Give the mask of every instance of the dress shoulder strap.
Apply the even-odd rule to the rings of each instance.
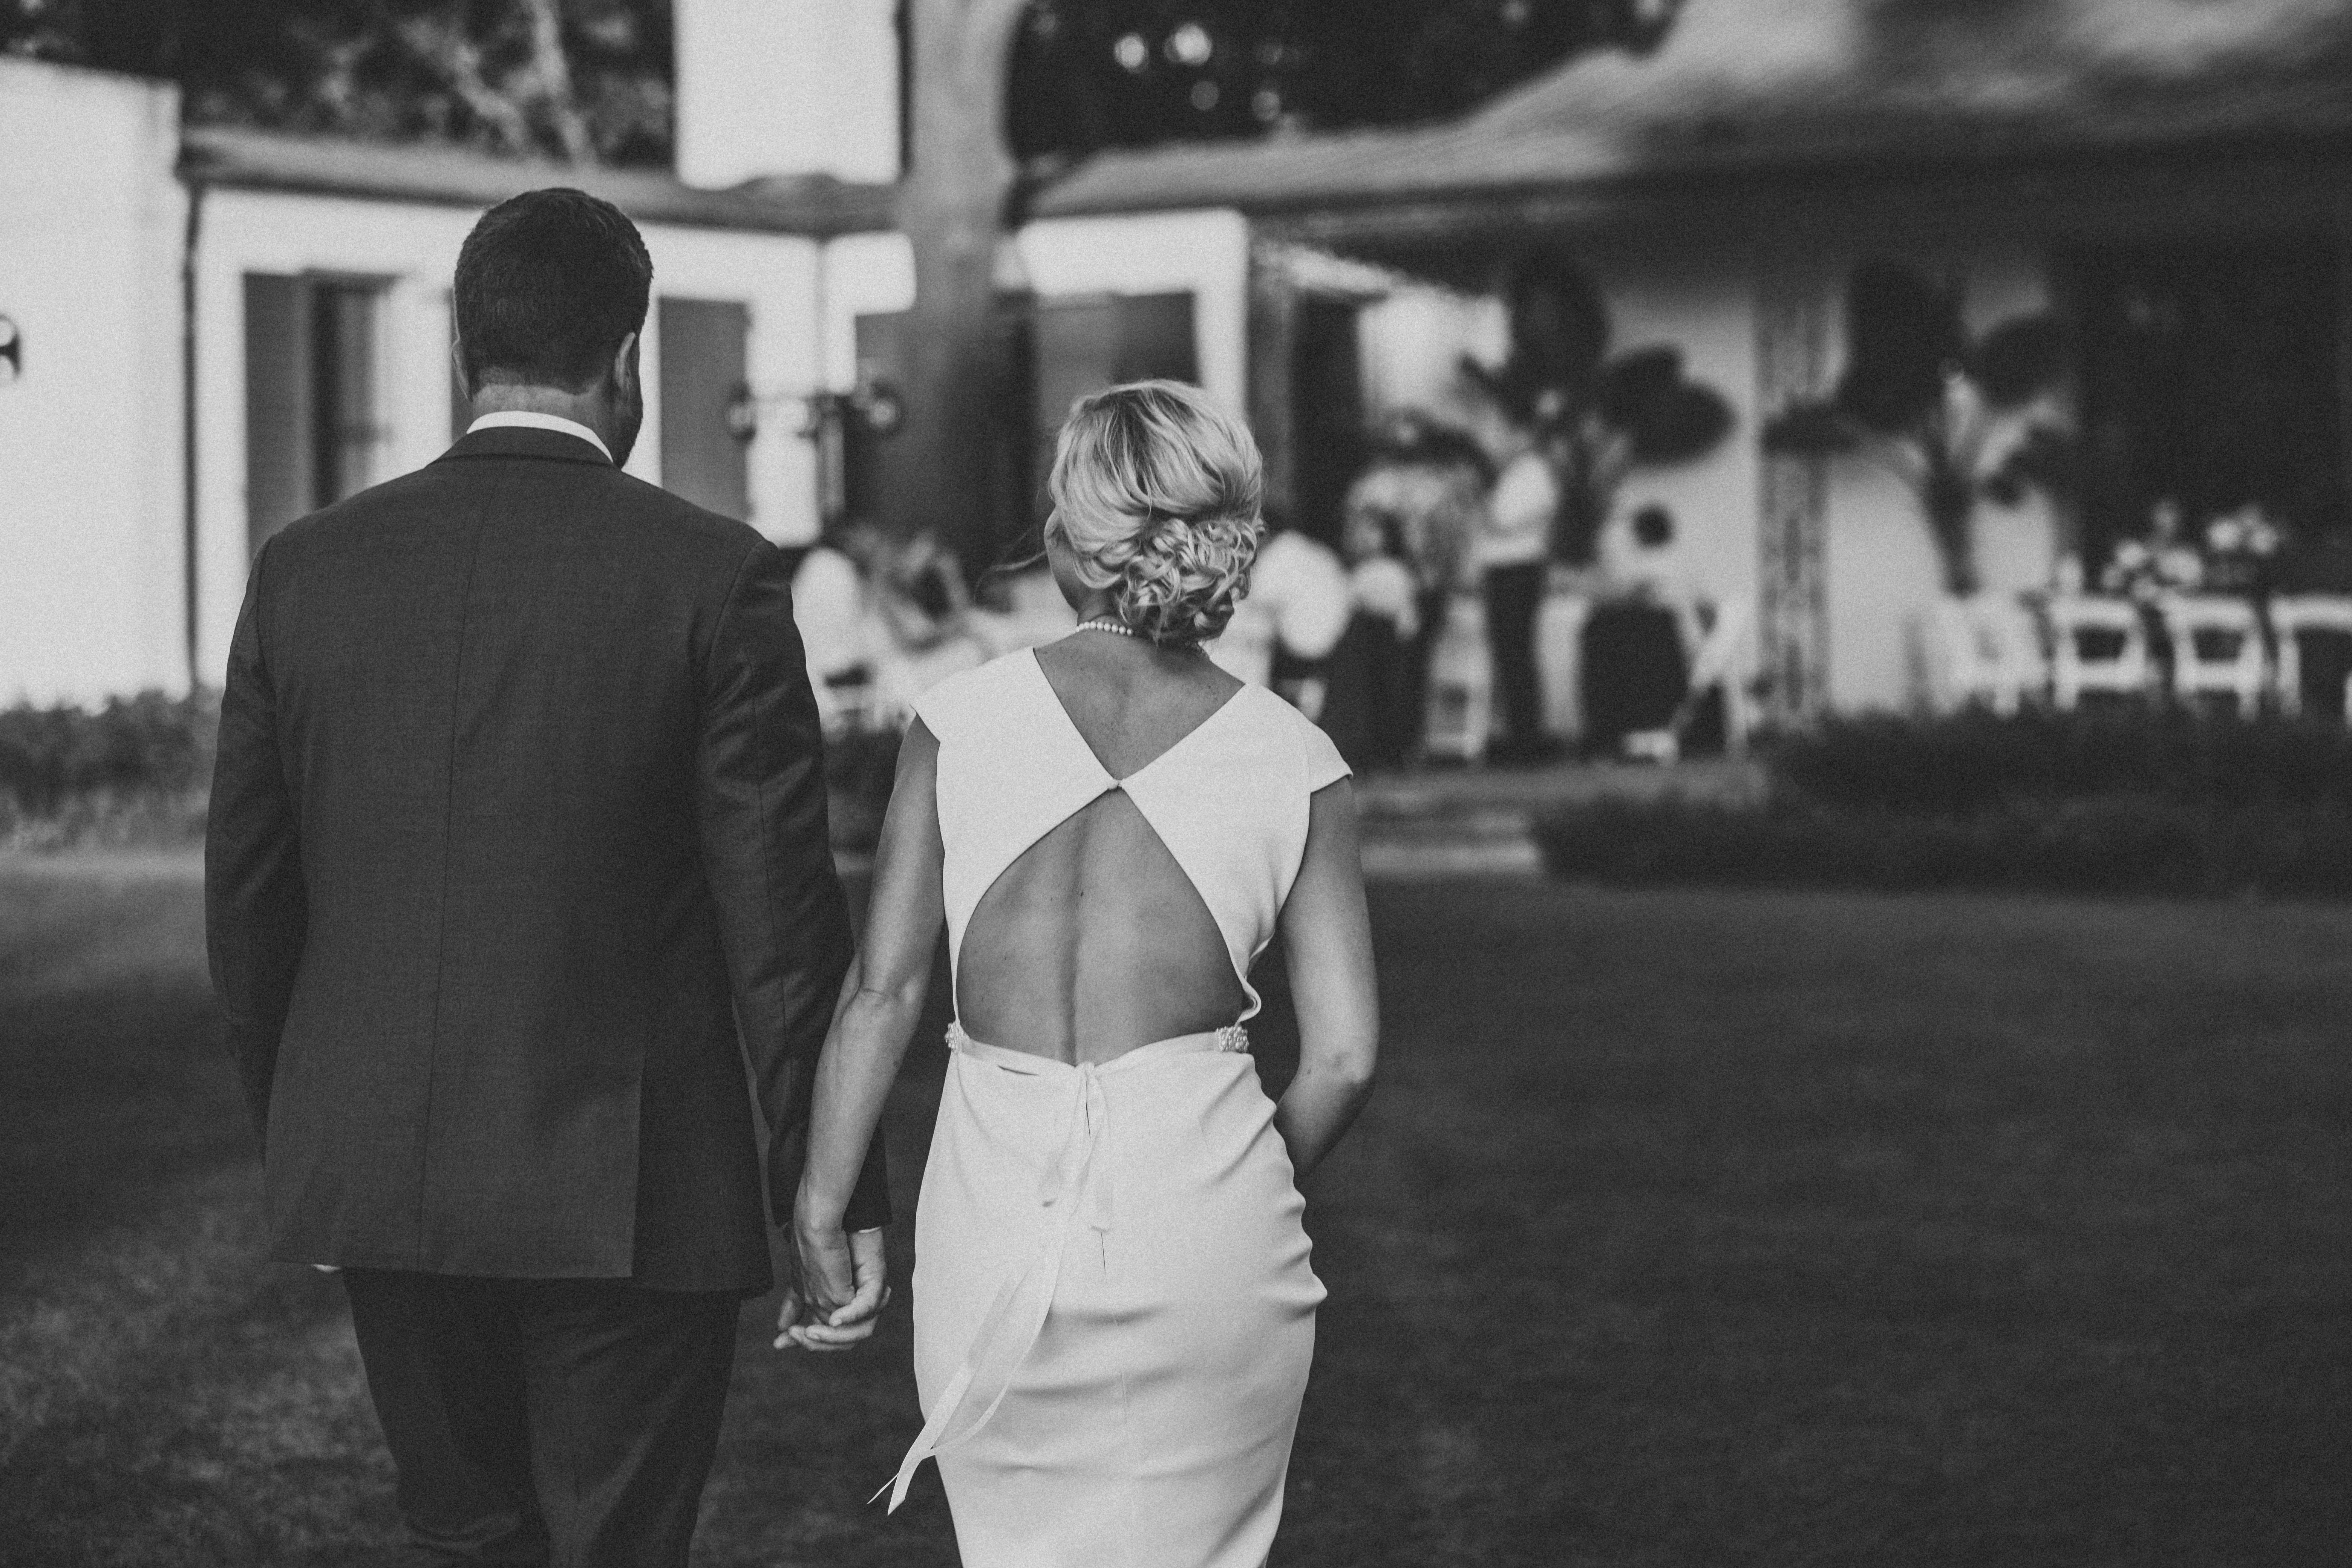
[[[1006,715],[1008,698],[1015,697],[1023,672],[1019,663],[1026,655],[1015,652],[951,676],[927,689],[912,704],[913,711],[941,744],[968,734],[971,727],[992,717],[1001,720]]]
[[[1310,795],[1352,774],[1352,770],[1327,732],[1299,710],[1269,691],[1270,700],[1262,705],[1268,710],[1279,710],[1274,720],[1287,731],[1299,754],[1304,790]]]

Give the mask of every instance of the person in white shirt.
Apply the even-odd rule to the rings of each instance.
[[[855,524],[828,531],[803,558],[791,584],[794,616],[802,636],[809,676],[821,720],[828,732],[859,726],[871,701],[875,663],[869,639],[873,607],[866,569],[870,531]]]
[[[1297,530],[1277,529],[1262,541],[1250,576],[1249,586],[1223,634],[1204,646],[1211,659],[1232,676],[1254,685],[1275,688],[1277,654],[1305,665],[1318,665],[1328,656],[1347,628],[1350,607],[1348,577],[1337,553]],[[1301,678],[1294,689],[1281,692],[1311,719],[1319,710],[1323,686],[1318,675]]]
[[[1536,626],[1549,577],[1549,546],[1560,500],[1559,482],[1538,438],[1529,434],[1519,449],[1504,463],[1473,542],[1473,557],[1485,603],[1486,633],[1497,706],[1503,720],[1503,737],[1487,751],[1491,760],[1507,763],[1540,761],[1558,749],[1544,731],[1544,700],[1535,644]]]

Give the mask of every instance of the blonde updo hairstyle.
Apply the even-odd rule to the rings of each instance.
[[[1054,510],[1045,527],[1068,545],[1079,580],[1088,590],[1109,591],[1118,621],[1159,645],[1197,645],[1221,633],[1244,593],[1258,542],[1263,481],[1260,455],[1245,425],[1190,385],[1165,379],[1122,384],[1077,399],[1061,430],[1048,485]]]

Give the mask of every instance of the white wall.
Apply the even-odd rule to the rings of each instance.
[[[1895,478],[1862,461],[1832,461],[1825,521],[1829,700],[1840,710],[1906,708],[1920,700],[1921,629],[1927,609],[1944,591],[1938,557],[1913,492]],[[1969,250],[1883,247],[1870,253],[1915,265],[1930,277],[1957,280],[1963,289],[1967,327],[1979,332],[2015,314],[2050,308],[2046,270],[2037,252],[2021,247],[1989,247]],[[2013,509],[1983,504],[1977,519],[1979,560],[1987,591],[2010,593],[2048,585],[2056,548],[2056,518],[2038,496]],[[1841,296],[1845,279],[1863,254],[1825,258],[1824,286]],[[1843,344],[1833,343],[1824,391],[1842,369]]]
[[[1612,353],[1667,343],[1683,351],[1685,376],[1713,388],[1733,407],[1735,423],[1717,448],[1693,463],[1636,469],[1622,487],[1609,529],[1623,530],[1635,509],[1653,503],[1664,505],[1675,518],[1683,567],[1698,593],[1721,607],[1747,612],[1753,626],[1759,576],[1756,376],[1751,292],[1745,268],[1730,256],[1699,260],[1637,249],[1590,247],[1578,257],[1604,295],[1612,326]],[[1491,404],[1468,391],[1457,368],[1463,354],[1498,366],[1508,351],[1507,322],[1499,300],[1411,285],[1365,308],[1359,319],[1359,347],[1368,416],[1414,407],[1473,431],[1492,431]],[[1576,649],[1564,646],[1546,649],[1547,704],[1559,728],[1574,727]],[[1581,614],[1565,605],[1545,621],[1545,635],[1573,644]]]
[[[1419,410],[1458,426],[1474,429],[1486,414],[1483,400],[1471,395],[1458,371],[1459,359],[1465,353],[1486,364],[1500,364],[1509,352],[1507,317],[1500,300],[1492,296],[1471,296],[1428,285],[1407,285],[1383,299],[1366,304],[1358,316],[1358,347],[1366,414],[1373,419],[1394,411]]]
[[[178,271],[184,206],[172,170],[177,149],[178,97],[172,89],[109,75],[0,58],[0,309],[22,333],[22,379],[0,388],[0,702],[81,700],[147,688],[184,689]]]
[[[199,276],[200,670],[206,680],[217,680],[245,584],[247,563],[243,282],[244,274],[327,272],[383,279],[386,284],[380,396],[390,438],[384,478],[421,467],[446,449],[451,426],[449,287],[457,250],[478,214],[460,207],[262,192],[214,191],[205,197]],[[751,310],[748,376],[761,393],[798,394],[815,383],[817,247],[798,237],[646,225],[643,232],[655,266],[655,294],[746,301]],[[816,533],[814,454],[789,417],[770,415],[751,447],[749,468],[752,523],[779,542],[805,542]],[[648,415],[627,469],[659,483],[660,424],[657,322],[649,318],[644,370]]]
[[[1610,304],[1612,353],[1665,344],[1683,351],[1685,377],[1718,392],[1733,409],[1734,422],[1719,447],[1694,463],[1636,468],[1624,482],[1610,528],[1624,529],[1634,511],[1646,504],[1664,504],[1675,519],[1683,563],[1702,593],[1720,605],[1748,606],[1752,616],[1759,582],[1759,415],[1756,405],[1756,351],[1751,289],[1744,268],[1729,256],[1688,261],[1680,255],[1601,253],[1591,258],[1592,270]]]
[[[1579,257],[1605,296],[1612,325],[1612,353],[1665,343],[1683,350],[1686,375],[1715,389],[1734,407],[1735,424],[1721,446],[1694,463],[1634,470],[1621,491],[1612,527],[1622,527],[1635,508],[1658,502],[1674,512],[1685,564],[1708,596],[1725,603],[1753,597],[1757,582],[1757,468],[1752,309],[1745,273],[1727,259],[1708,265],[1637,253],[1594,249]],[[1507,352],[1507,326],[1498,300],[1411,286],[1366,308],[1360,318],[1359,342],[1369,416],[1413,407],[1474,429],[1489,416],[1484,400],[1467,393],[1456,367],[1464,353],[1497,365]]]
[[[898,313],[911,308],[915,296],[915,272],[911,248],[905,236],[894,232],[845,236],[824,245],[820,263],[820,353],[816,373],[819,385],[830,391],[853,391],[856,379],[856,322],[859,316]]]
[[[898,58],[893,0],[676,0],[674,32],[677,76],[677,166],[681,179],[698,185],[722,187],[761,176],[824,174],[852,181],[890,182],[899,176]]]

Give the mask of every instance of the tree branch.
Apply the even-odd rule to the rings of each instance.
[[[442,79],[454,95],[504,143],[506,150],[520,153],[532,151],[536,142],[523,109],[490,83],[483,73],[481,51],[464,29],[462,22],[445,17],[419,16],[400,21],[393,30],[402,46]]]
[[[543,108],[571,163],[592,167],[600,161],[586,119],[579,108],[563,45],[561,16],[555,0],[519,0],[526,13],[530,40],[530,70],[540,105]]]

